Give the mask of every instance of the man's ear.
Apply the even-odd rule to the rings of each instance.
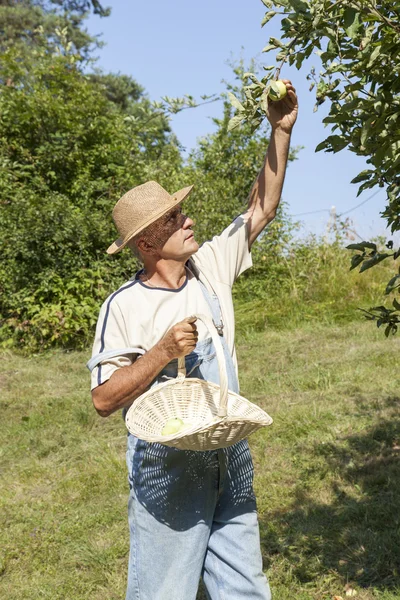
[[[156,252],[155,248],[144,238],[139,238],[136,242],[136,244],[142,254],[154,255]]]

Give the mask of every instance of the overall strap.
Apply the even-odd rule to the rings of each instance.
[[[204,296],[211,310],[214,325],[220,335],[226,363],[226,367],[228,375],[229,387],[234,393],[239,393],[239,384],[236,369],[230,352],[223,332],[224,325],[222,316],[222,312],[218,296],[210,283],[204,275],[190,259],[189,260],[190,269],[198,281]]]
[[[223,330],[224,326],[221,307],[217,294],[208,280],[199,270],[193,261],[189,260],[189,268],[198,281],[204,296],[210,308],[214,325],[216,328],[219,335],[223,337]]]

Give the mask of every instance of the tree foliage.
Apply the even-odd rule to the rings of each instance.
[[[108,100],[119,106],[124,112],[132,113],[138,100],[143,97],[144,89],[132,77],[118,73],[119,74],[109,73],[106,74],[100,71],[88,74],[91,81],[102,87],[104,93]]]
[[[245,71],[243,63],[232,65],[235,82],[228,84],[228,93],[223,100],[222,117],[213,119],[217,131],[199,139],[196,149],[190,154],[184,170],[187,184],[196,182],[196,189],[190,204],[190,208],[196,220],[197,236],[202,240],[207,239],[213,233],[217,233],[227,226],[233,217],[244,211],[253,184],[263,164],[268,147],[270,128],[265,124],[254,133],[251,124],[246,124],[241,128],[230,131],[228,127],[234,111],[228,98],[231,93],[242,99],[244,95],[242,80]],[[259,248],[269,246],[268,254],[272,259],[273,247],[278,252],[289,236],[292,225],[282,205],[275,220],[270,224],[267,235],[258,241],[253,252],[257,253]],[[292,148],[289,157],[290,162],[296,158],[297,149]]]
[[[267,129],[253,136],[249,130],[228,133],[227,126],[232,110],[225,100],[223,119],[216,120],[217,132],[202,140],[185,164],[181,155],[179,144],[170,127],[169,115],[198,104],[191,96],[163,99],[152,103],[140,85],[132,78],[117,74],[87,73],[83,66],[87,63],[65,32],[57,30],[50,37],[44,31],[36,37],[34,45],[28,40],[29,51],[21,44],[11,44],[0,53],[0,250],[2,257],[0,268],[0,343],[31,349],[41,349],[55,346],[84,348],[91,339],[100,304],[114,290],[134,273],[138,265],[128,250],[111,258],[104,252],[117,234],[111,219],[113,205],[125,191],[147,180],[155,179],[171,192],[189,183],[196,183],[196,190],[188,203],[188,211],[199,221],[198,236],[201,241],[215,234],[245,207],[246,198],[263,160],[267,147]],[[268,239],[277,241],[281,234],[278,225],[284,219],[278,217]]]
[[[54,9],[62,10],[65,12],[83,14],[87,13],[93,10],[93,13],[103,17],[109,16],[111,11],[110,7],[104,7],[102,3],[97,0],[36,0],[36,3],[40,5],[43,9],[48,10]]]
[[[400,230],[400,55],[400,26],[399,21],[400,3],[386,0],[377,3],[373,0],[261,0],[267,9],[262,25],[281,18],[281,39],[270,37],[264,52],[277,51],[278,69],[273,65],[264,67],[268,74],[258,80],[252,72],[246,75],[247,83],[245,101],[239,105],[237,99],[231,99],[238,111],[231,123],[232,128],[247,120],[255,130],[261,123],[267,110],[266,97],[271,80],[279,78],[282,65],[287,62],[299,69],[312,53],[318,53],[323,67],[319,75],[313,67],[309,73],[310,89],[316,91],[315,111],[324,102],[330,102],[329,114],[322,121],[331,127],[331,134],[317,146],[317,151],[336,152],[347,149],[364,158],[369,166],[352,180],[360,185],[359,192],[377,186],[385,188],[387,193],[387,204],[382,214],[393,232]],[[370,318],[376,318],[378,325],[386,324],[386,334],[395,333],[400,320],[399,303],[394,300],[392,309],[377,307],[370,313]],[[365,254],[363,247],[353,259],[352,268],[357,263],[363,271],[388,258],[399,259],[400,250],[382,254],[376,248]],[[388,285],[388,294],[400,288],[396,278],[396,286]]]
[[[148,179],[157,179],[166,186],[169,175],[181,167],[182,161],[174,136],[160,126],[159,115],[145,97],[143,111],[148,121],[145,132],[116,103],[109,100],[102,85],[93,81],[80,70],[79,58],[61,46],[61,52],[52,52],[44,39],[43,44],[28,54],[14,47],[0,55],[0,202],[1,300],[2,340],[43,345],[55,343],[78,345],[88,338],[101,298],[131,272],[131,262],[126,254],[113,261],[106,262],[104,251],[116,235],[111,219],[112,206],[124,191]]]
[[[93,4],[89,1],[73,2],[58,0],[49,1],[45,0],[0,0],[0,28],[1,36],[0,49],[4,51],[11,47],[18,47],[19,52],[29,53],[35,46],[41,46],[45,36],[48,46],[57,46],[58,42],[59,32],[63,31],[65,36],[71,44],[76,52],[85,58],[89,58],[92,48],[101,45],[96,37],[92,37],[83,27],[83,23],[92,5],[93,10],[102,16],[106,16],[109,12],[101,7],[97,2]]]

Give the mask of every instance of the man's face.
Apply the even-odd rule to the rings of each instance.
[[[166,259],[187,259],[198,250],[199,246],[195,240],[192,229],[193,222],[190,218],[183,214],[180,205],[172,209],[151,225],[143,232],[142,236],[151,247],[156,250],[160,257]]]

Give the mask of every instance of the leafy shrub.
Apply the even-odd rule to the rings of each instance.
[[[110,277],[109,284],[116,287],[131,274],[133,259],[125,253],[113,259],[106,257],[105,250],[117,235],[111,219],[112,206],[125,190],[154,177],[164,184],[168,173],[174,173],[182,162],[175,139],[156,117],[147,128],[145,137],[135,123],[126,119],[126,112],[107,98],[102,85],[83,74],[77,57],[66,52],[56,53],[43,45],[27,55],[15,47],[0,54],[0,140],[0,250],[2,257],[0,268],[0,338],[3,344],[42,348],[51,345],[81,346],[86,339],[99,305],[106,295],[94,276],[101,272],[104,279]]]

